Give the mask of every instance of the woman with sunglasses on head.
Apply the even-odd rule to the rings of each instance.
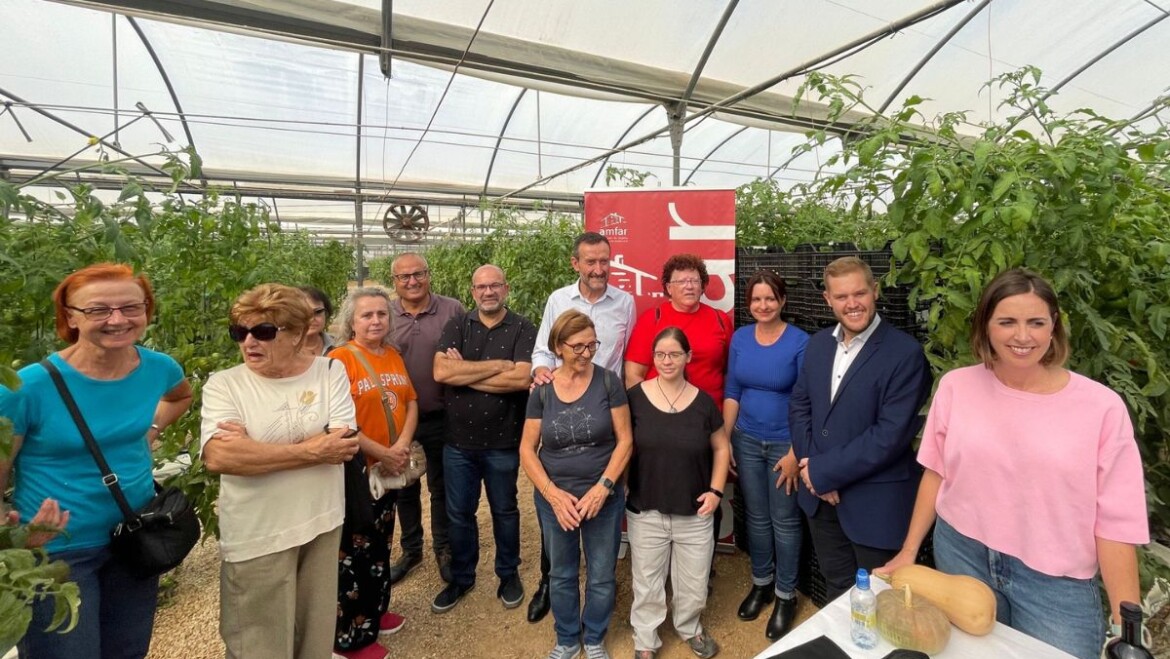
[[[70,578],[80,589],[81,603],[76,626],[68,633],[46,632],[54,614],[54,599],[42,599],[33,604],[33,618],[20,647],[21,656],[43,658],[142,658],[148,652],[157,600],[158,578],[137,578],[110,551],[110,533],[124,518],[79,430],[48,373],[40,363],[20,369],[21,388],[12,391],[0,385],[0,416],[13,422],[14,450],[0,466],[0,493],[5,491],[11,471],[14,475],[14,510],[5,513],[0,502],[0,523],[29,522],[45,528],[43,532],[32,533],[25,546],[44,546],[50,558],[64,560],[70,567]],[[180,366],[170,357],[137,345],[156,307],[150,281],[123,264],[103,263],[89,266],[67,276],[54,291],[57,336],[68,346],[46,358],[58,370],[132,509],[142,508],[154,495],[150,443],[189,408],[193,396]]]
[[[262,284],[240,295],[230,309],[229,336],[239,344],[243,364],[211,375],[203,389],[201,430],[202,460],[210,472],[222,474],[219,502],[221,568],[220,629],[230,659],[320,659],[329,655],[333,646],[337,606],[337,559],[344,513],[343,463],[358,452],[357,424],[346,371],[341,363],[304,353],[302,347],[313,313],[301,290],[278,284]]]
[[[340,336],[348,341],[328,354],[344,365],[350,384],[349,393],[356,405],[357,421],[362,429],[361,444],[365,470],[376,470],[388,475],[399,475],[406,466],[418,421],[417,396],[400,353],[392,346],[390,337],[392,322],[389,292],[379,287],[362,287],[350,292],[340,310]],[[390,559],[396,504],[400,490],[390,489],[373,501],[373,527],[345,529],[339,556],[338,613],[334,656],[349,659],[382,659],[387,653],[378,643],[401,629],[405,621],[401,615],[388,611],[390,595]]]
[[[718,654],[719,646],[701,624],[700,617],[707,601],[709,568],[714,551],[713,516],[721,501],[730,465],[730,447],[718,407],[708,394],[688,381],[684,374],[692,358],[691,342],[681,329],[667,326],[654,337],[651,353],[657,375],[628,390],[634,437],[635,454],[630,463],[627,528],[630,545],[633,599],[630,616],[636,659],[653,659],[662,643],[657,631],[666,617],[665,580],[669,572],[673,594],[673,623],[676,631],[697,657],[707,659]]]
[[[303,348],[307,353],[314,356],[327,355],[337,344],[335,338],[326,331],[334,310],[328,295],[318,288],[311,286],[301,286],[300,290],[305,294],[312,309],[313,313],[306,335]]]
[[[530,394],[520,448],[520,462],[536,490],[534,498],[550,563],[550,598],[557,641],[548,659],[575,659],[584,648],[585,659],[610,659],[604,642],[617,595],[615,569],[620,542],[624,489],[618,482],[629,460],[632,444],[628,403],[619,375],[592,363],[599,344],[591,318],[576,308],[561,313],[549,332],[548,347],[561,361],[550,383],[536,386]],[[582,608],[578,574],[582,553],[586,561],[586,588]]]

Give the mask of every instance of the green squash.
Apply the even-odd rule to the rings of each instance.
[[[896,647],[923,652],[929,655],[937,654],[944,649],[950,638],[951,624],[946,615],[937,607],[922,597],[914,597],[908,584],[901,589],[889,589],[877,594],[877,630],[881,637]]]

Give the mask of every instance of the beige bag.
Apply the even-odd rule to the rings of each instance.
[[[426,456],[422,446],[413,440],[410,445],[407,465],[401,473],[396,475],[387,473],[382,467],[381,463],[375,463],[369,470],[370,490],[371,496],[375,499],[381,498],[387,490],[401,489],[416,483],[426,471]],[[371,379],[378,387],[381,393],[381,400],[390,436],[389,442],[392,446],[397,440],[398,435],[389,401],[389,396],[372,366],[358,348],[350,343],[345,346],[356,356]]]

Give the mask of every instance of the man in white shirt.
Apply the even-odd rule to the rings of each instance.
[[[554,291],[546,302],[532,357],[532,376],[535,385],[553,381],[552,372],[558,365],[558,359],[548,348],[548,339],[552,326],[558,317],[567,310],[576,309],[588,315],[593,320],[600,345],[593,357],[593,362],[621,377],[625,350],[636,319],[634,300],[630,293],[608,284],[611,248],[607,238],[595,232],[586,232],[577,237],[574,242],[571,266],[580,275],[576,282]],[[549,612],[549,561],[542,542],[541,561],[541,581],[529,605],[528,620],[533,623],[540,620]]]

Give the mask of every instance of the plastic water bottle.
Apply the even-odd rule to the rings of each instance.
[[[859,569],[856,575],[855,586],[850,592],[851,620],[851,637],[854,644],[863,649],[873,649],[877,643],[876,620],[876,597],[870,586],[870,578],[868,572],[864,569]]]
[[[1122,637],[1113,639],[1108,643],[1105,654],[1108,659],[1153,659],[1153,654],[1142,645],[1141,633],[1143,612],[1139,605],[1128,602],[1123,602],[1119,605],[1122,619]]]

